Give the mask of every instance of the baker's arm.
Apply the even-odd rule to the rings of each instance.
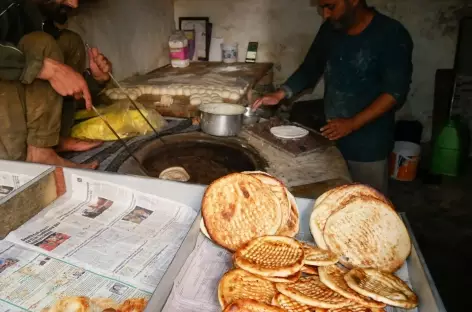
[[[324,73],[326,62],[326,53],[325,49],[326,45],[326,34],[328,25],[325,22],[321,27],[304,60],[297,70],[292,74],[286,82],[282,85],[281,89],[285,91],[286,98],[290,98],[306,89],[315,87],[318,82]]]
[[[411,37],[406,29],[399,27],[395,32],[387,36],[389,39],[382,57],[383,69],[381,78],[382,80],[382,93],[374,101],[374,102],[352,118],[329,120],[327,125],[321,129],[323,135],[331,140],[337,140],[359,129],[393,109],[401,108],[405,102],[409,91],[412,78],[412,73],[413,69],[412,60],[413,43]]]
[[[294,95],[299,93],[305,89],[315,87],[322,75],[323,75],[326,63],[326,50],[327,30],[330,26],[325,22],[321,27],[304,60],[297,70],[292,75],[281,87],[278,91],[267,95],[257,100],[252,106],[255,109],[262,105],[277,105],[283,98],[290,98]]]
[[[56,92],[63,96],[74,96],[77,98],[84,98],[87,108],[90,109],[92,104],[89,89],[82,75],[74,71],[71,67],[46,57],[32,53],[24,53],[13,45],[8,43],[0,42],[0,79],[14,81],[19,81],[24,84],[30,84],[36,79],[47,80]]]

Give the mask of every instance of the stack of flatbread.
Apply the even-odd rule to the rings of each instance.
[[[246,311],[269,312],[276,311],[299,312],[319,312],[323,311],[336,312],[382,312],[387,304],[404,308],[415,308],[418,301],[416,296],[404,282],[392,274],[371,269],[354,269],[349,271],[337,263],[339,258],[332,252],[318,248],[285,236],[263,236],[252,240],[238,249],[233,256],[234,268],[225,274],[220,281],[218,288],[218,298],[223,311]],[[306,266],[312,268],[314,274],[307,274]]]
[[[411,243],[407,230],[388,199],[374,189],[360,184],[346,185],[329,191],[318,198],[310,220],[310,227],[317,246],[298,241],[293,238],[299,231],[299,214],[294,197],[279,180],[263,172],[245,172],[228,175],[217,180],[207,188],[202,203],[202,213],[201,232],[217,244],[233,252],[233,269],[225,274],[220,281],[218,289],[218,298],[223,311],[269,312],[276,311],[301,312],[381,312],[388,305],[409,309],[417,306],[418,298],[407,284],[391,273],[401,267],[411,250]]]
[[[343,186],[330,190],[317,199],[310,220],[310,228],[316,243],[318,247],[330,250],[339,256],[342,264],[349,268],[372,268],[387,272],[394,272],[400,268],[411,252],[411,242],[407,229],[391,203],[381,194],[374,189],[360,184],[352,184]]]
[[[268,235],[276,235],[293,237],[299,232],[299,213],[295,199],[281,181],[264,172],[244,172],[231,174],[214,181],[207,189],[204,195],[202,203],[202,218],[201,229],[203,233],[217,244],[231,251],[235,251],[240,247],[255,238]]]
[[[137,298],[129,299],[121,303],[121,304],[110,298],[99,298],[77,297],[63,297],[54,303],[51,307],[43,309],[42,312],[143,312],[147,305],[147,299],[141,298]]]

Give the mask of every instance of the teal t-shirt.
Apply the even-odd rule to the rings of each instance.
[[[376,11],[371,22],[362,33],[352,36],[336,29],[327,21],[322,25],[303,63],[284,85],[291,93],[297,93],[307,88],[315,86],[319,79],[324,73],[325,87],[325,113],[327,119],[344,118],[351,118],[373,103],[375,99],[384,93],[392,95],[397,100],[397,108],[403,106],[410,87],[412,72],[412,55],[413,43],[407,30],[397,21]],[[388,156],[393,146],[394,136],[395,108],[360,129],[336,142],[345,159],[354,161],[367,162],[382,160]]]

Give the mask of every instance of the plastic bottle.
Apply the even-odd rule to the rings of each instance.
[[[183,32],[178,31],[170,36],[169,41],[170,55],[171,63],[172,67],[177,68],[181,68],[189,66],[190,62],[189,57],[189,53],[188,40]]]

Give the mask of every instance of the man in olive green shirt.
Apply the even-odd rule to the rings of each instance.
[[[98,92],[110,78],[111,64],[97,49],[90,49],[88,53],[90,62],[88,71],[85,71],[86,52],[83,41],[78,34],[68,30],[49,27],[55,21],[45,20],[45,14],[58,12],[66,7],[73,8],[78,7],[78,0],[0,0],[0,159],[19,160],[62,166],[88,168],[94,169],[98,166],[97,162],[81,165],[75,164],[60,157],[56,152],[63,151],[84,151],[98,146],[102,142],[90,142],[73,139],[68,136],[72,125],[76,100],[83,99],[87,108],[91,109],[91,92]],[[64,102],[64,97],[70,97],[71,100]]]

